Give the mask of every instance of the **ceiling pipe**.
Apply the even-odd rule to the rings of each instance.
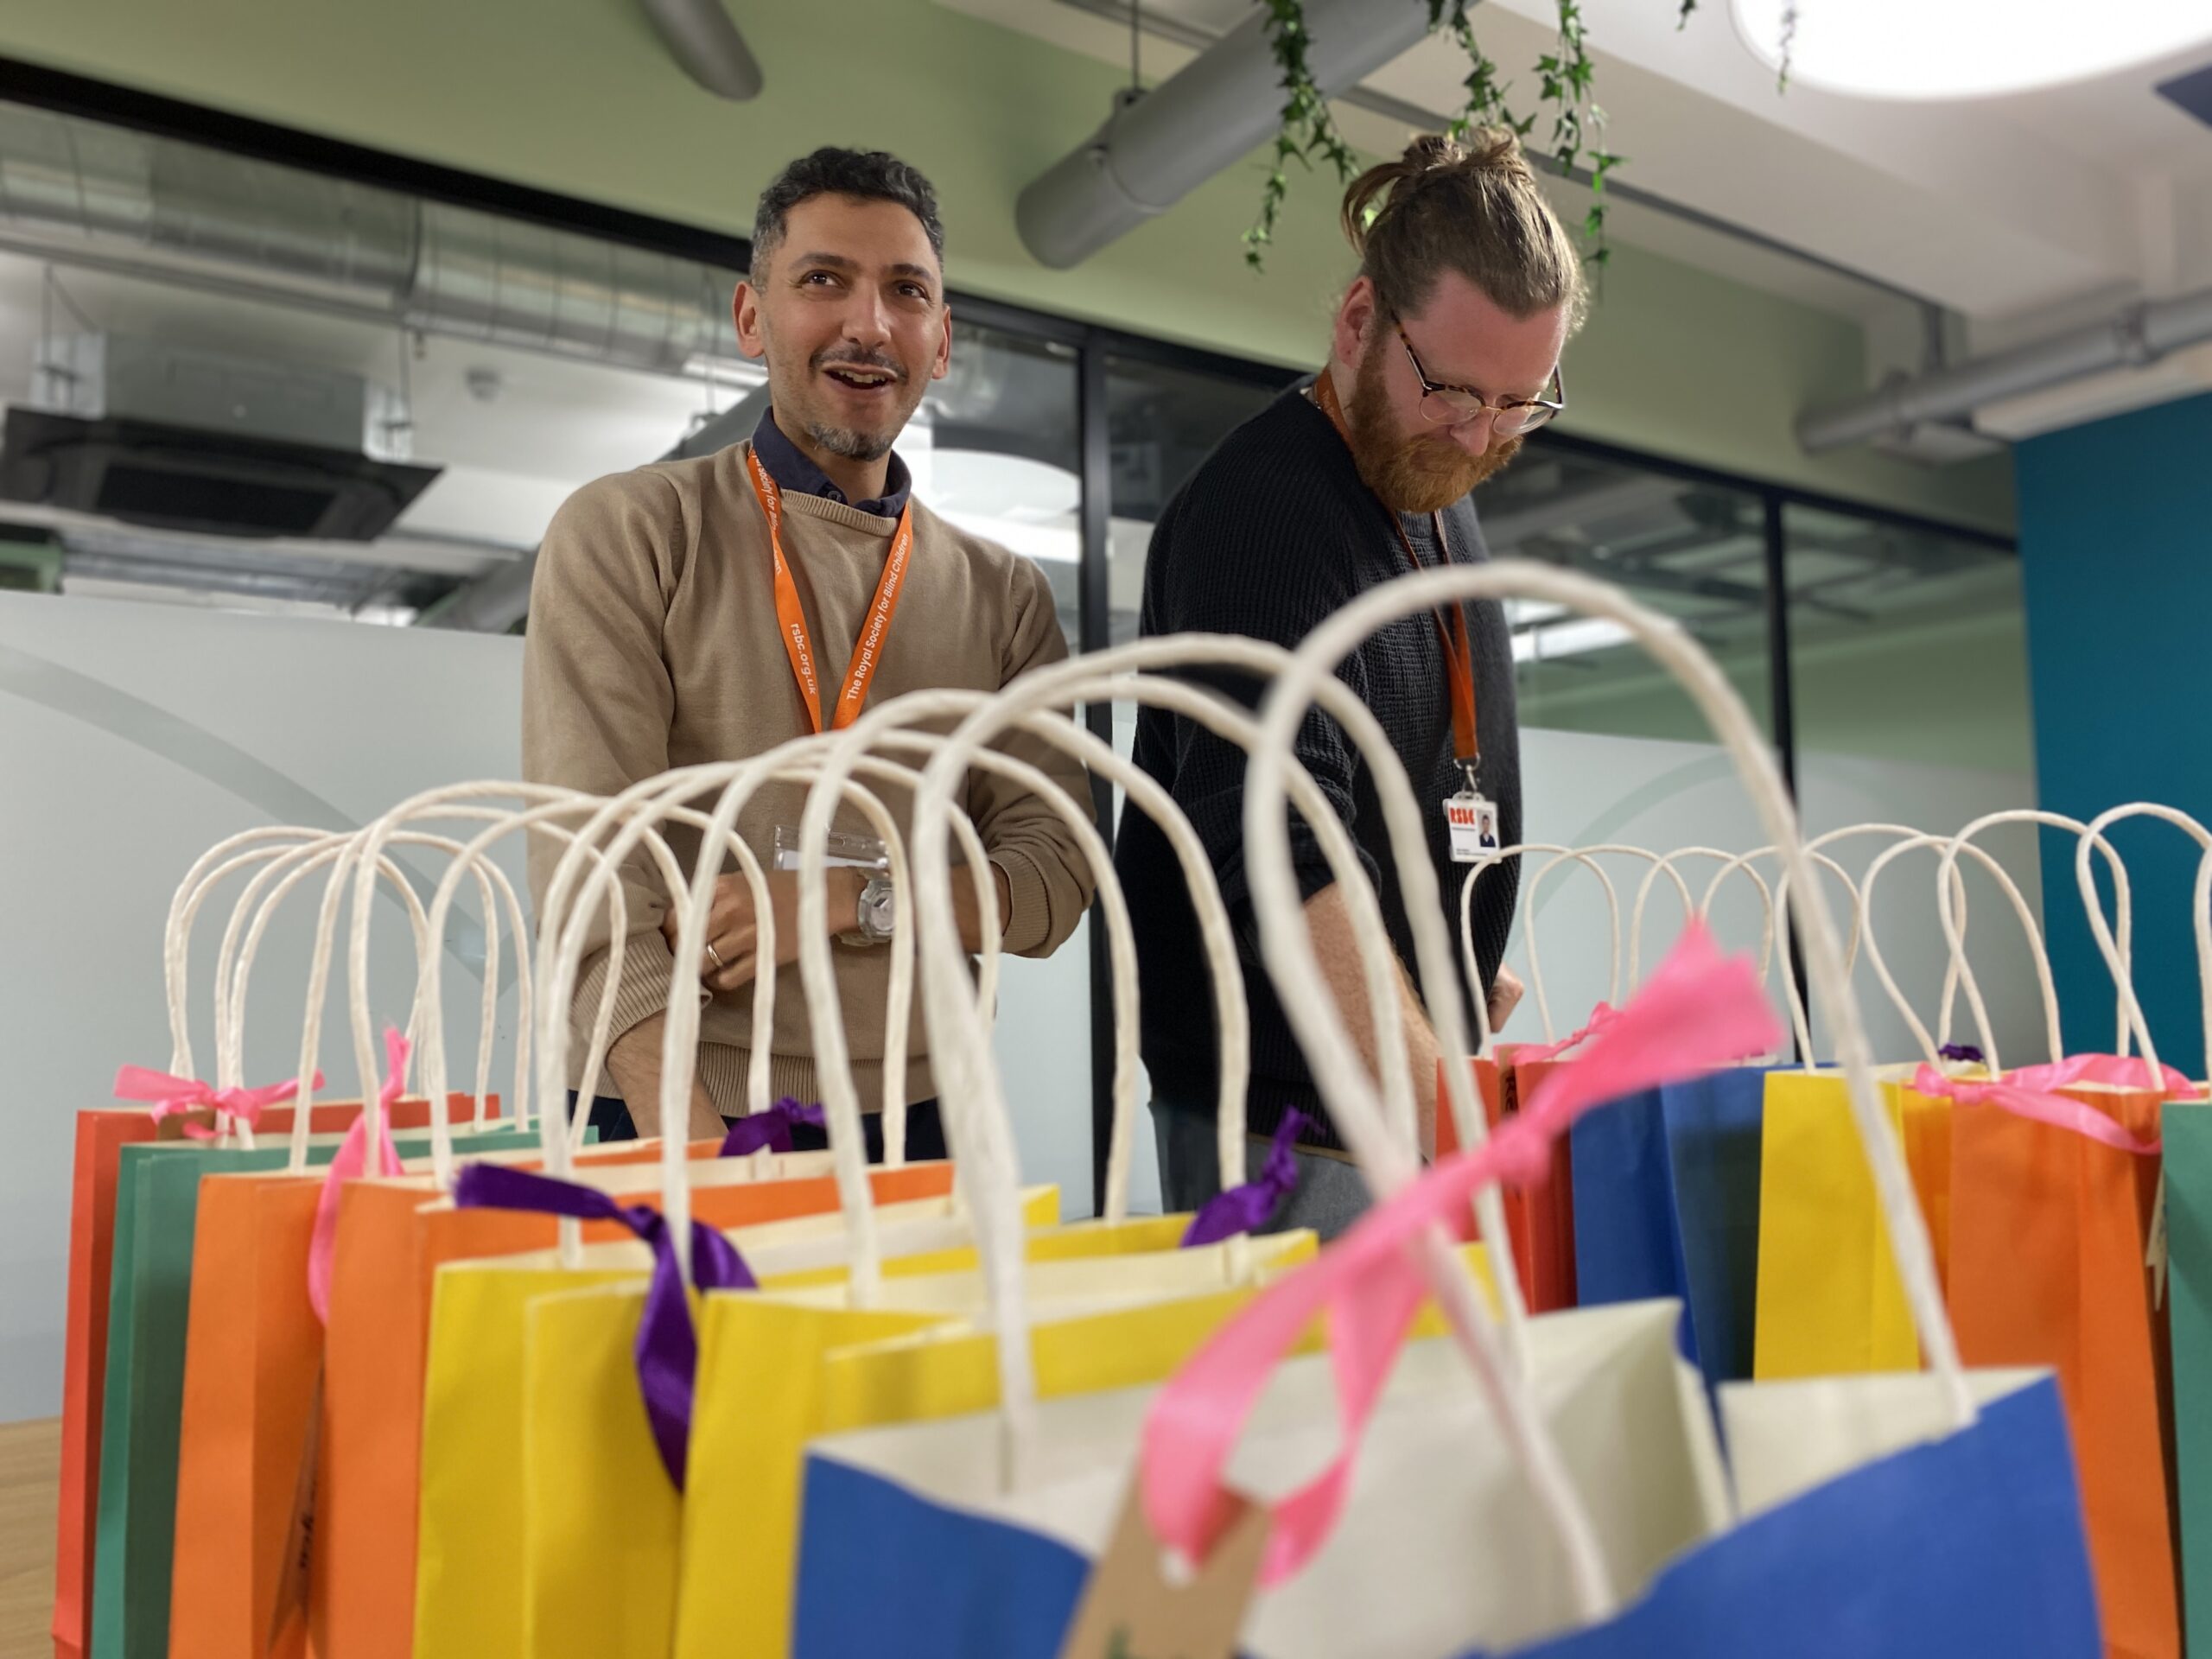
[[[1268,12],[1259,9],[1173,76],[1146,92],[1118,93],[1113,111],[1096,134],[1027,185],[1017,200],[1016,216],[1020,238],[1032,255],[1049,269],[1071,269],[1149,218],[1165,212],[1195,188],[1272,137],[1280,123],[1280,74],[1266,33]],[[1306,0],[1308,67],[1316,85],[1329,94],[1351,87],[1417,43],[1427,31],[1428,8],[1423,0]]]
[[[1796,435],[1804,450],[1816,454],[1880,438],[1904,435],[1919,426],[1961,421],[1986,404],[2114,369],[2146,366],[2176,350],[2212,339],[2212,289],[2171,299],[2130,305],[2102,322],[1889,385],[1859,398],[1807,411],[1796,423]]]
[[[275,299],[387,320],[409,328],[679,375],[697,359],[741,359],[728,302],[733,275],[693,260],[41,110],[0,104],[0,245],[45,258],[189,286],[238,285]]]
[[[740,102],[759,96],[764,86],[761,67],[720,0],[643,0],[645,10],[671,54],[696,83],[720,97]]]

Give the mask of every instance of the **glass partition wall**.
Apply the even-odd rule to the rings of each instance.
[[[760,368],[737,354],[726,308],[750,249],[740,239],[511,187],[162,100],[32,71],[0,110],[0,397],[9,410],[0,482],[0,588],[303,612],[387,624],[459,620],[496,631],[521,626],[531,549],[564,495],[598,474],[741,441],[766,401]],[[1482,491],[1481,517],[1492,555],[1535,559],[1608,578],[1680,622],[1716,657],[1796,772],[1875,760],[2026,773],[2029,741],[2017,565],[2005,539],[1830,500],[1578,439],[1572,412]],[[958,294],[951,375],[931,389],[901,447],[931,508],[1039,563],[1072,649],[1135,638],[1150,526],[1212,446],[1299,376],[1294,367],[1251,362]],[[1521,602],[1510,613],[1524,725],[1649,738],[1704,738],[1689,703],[1608,625]],[[92,476],[35,462],[57,431],[115,440],[131,420],[167,423],[186,447]],[[1105,1133],[1104,976],[1093,969],[1089,1027],[1061,1045],[1062,1079],[1090,1077],[1096,1147]],[[316,453],[306,480],[283,474],[284,442],[308,436]],[[1093,709],[1092,728],[1128,746],[1130,716]]]

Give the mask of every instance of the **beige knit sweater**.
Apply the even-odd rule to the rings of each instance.
[[[534,575],[524,655],[522,753],[525,779],[607,795],[673,767],[747,758],[810,729],[777,627],[766,521],[747,481],[742,447],[708,457],[647,467],[595,480],[564,503],[543,540]],[[1067,655],[1045,575],[1027,560],[950,525],[915,502],[913,550],[893,627],[869,692],[869,707],[917,688],[999,689],[1022,672]],[[1046,956],[1068,938],[1092,897],[1090,871],[1065,826],[1039,798],[979,771],[969,776],[963,804],[1012,893],[1004,947],[1017,955]],[[783,536],[819,664],[824,709],[833,702],[887,556],[896,521],[787,490]],[[640,858],[626,868],[628,938],[613,1021],[617,1034],[665,1006],[673,963],[658,925],[669,905],[664,887]],[[874,1110],[881,1096],[888,950],[833,944],[847,1036],[863,1104]],[[725,1116],[742,1112],[753,999],[751,986],[713,997],[702,1013],[700,1075]],[[776,976],[772,1077],[775,1092],[817,1102],[811,1025],[795,963]],[[770,868],[776,827],[798,827],[805,787],[775,784],[754,794],[737,828]],[[602,912],[571,1014],[570,1087],[577,1086],[590,1024],[606,981],[607,918]],[[1031,738],[1002,746],[1046,771],[1087,809],[1091,797],[1082,768]],[[907,1098],[933,1096],[918,996],[908,1043]],[[532,836],[529,863],[533,895],[541,906],[561,850],[550,837]],[[665,833],[688,870],[697,853],[698,834],[671,825]],[[888,786],[878,791],[906,835],[912,797]],[[858,810],[847,804],[836,816],[839,831],[868,833]]]

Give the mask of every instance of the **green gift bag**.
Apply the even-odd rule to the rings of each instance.
[[[250,1150],[177,1141],[124,1147],[118,1182],[99,1485],[89,1659],[167,1659],[179,1447],[194,1235],[200,1179],[210,1173],[283,1171],[289,1149],[281,1143]],[[535,1128],[472,1133],[465,1143],[470,1153],[532,1150],[539,1144]],[[403,1158],[427,1155],[429,1141],[418,1137],[394,1141]],[[330,1141],[308,1147],[310,1163],[327,1165],[338,1148]]]
[[[2161,1116],[2171,1332],[2171,1360],[2186,1652],[2212,1654],[2212,1105],[2168,1101]]]

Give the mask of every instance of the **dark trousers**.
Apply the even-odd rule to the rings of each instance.
[[[949,1156],[938,1103],[933,1099],[909,1103],[906,1116],[906,1156],[910,1162],[941,1160]],[[624,1100],[601,1095],[592,1102],[589,1121],[601,1144],[637,1139],[636,1129]],[[879,1164],[883,1161],[883,1134],[880,1113],[864,1113],[862,1122],[868,1162]],[[794,1151],[826,1150],[828,1144],[826,1131],[799,1124],[792,1131]],[[569,1092],[569,1109],[572,1115],[579,1103],[575,1092]]]

